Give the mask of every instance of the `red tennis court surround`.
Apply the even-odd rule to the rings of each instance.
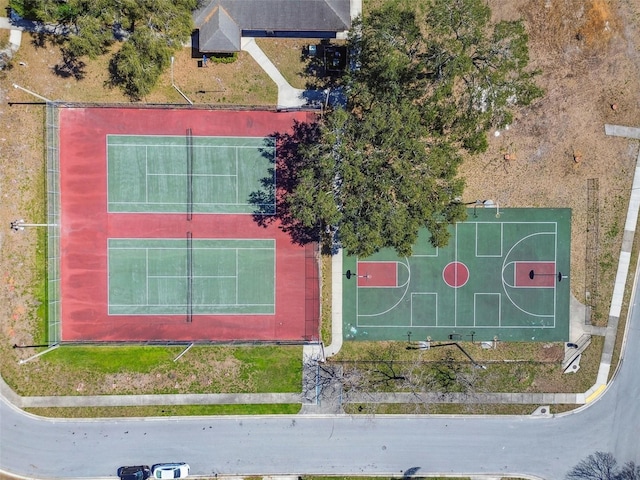
[[[358,287],[397,287],[397,270],[398,266],[397,262],[366,262],[358,262],[357,268],[358,274]]]
[[[107,191],[106,138],[107,134],[148,135],[183,135],[190,128],[195,136],[234,136],[263,137],[278,133],[291,133],[294,122],[311,122],[314,115],[308,112],[218,111],[185,109],[130,108],[61,108],[59,112],[60,138],[61,234],[61,289],[62,341],[195,341],[278,340],[299,341],[317,339],[317,317],[310,322],[308,312],[318,307],[318,285],[308,278],[317,278],[317,262],[311,261],[313,247],[303,247],[293,243],[290,237],[280,229],[277,221],[266,227],[257,225],[250,214],[194,214],[191,222],[182,214],[128,213],[107,213]],[[108,315],[108,293],[107,242],[109,238],[184,238],[187,231],[191,231],[194,239],[241,239],[264,238],[275,239],[276,249],[275,315],[194,315],[191,322],[187,322],[184,315]]]
[[[556,262],[516,262],[515,269],[515,286],[524,288],[531,287],[543,287],[547,288],[554,287],[557,279]]]
[[[456,288],[462,287],[466,284],[469,279],[469,269],[464,263],[455,261],[447,264],[443,270],[443,278],[446,284],[451,287]]]

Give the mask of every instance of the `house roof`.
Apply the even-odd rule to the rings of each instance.
[[[241,31],[238,25],[222,6],[216,5],[209,13],[206,17],[206,21],[200,28],[199,40],[200,42],[199,49],[206,52],[210,51],[227,52],[239,51],[241,48]]]
[[[317,32],[336,32],[348,30],[351,24],[350,11],[350,0],[212,0],[206,5],[194,13],[194,24],[200,31],[200,51],[240,51],[240,37],[243,30]]]

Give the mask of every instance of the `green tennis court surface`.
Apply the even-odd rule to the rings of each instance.
[[[232,240],[188,239],[108,239],[108,246],[108,305],[109,315],[177,315],[182,314],[205,315],[222,315],[275,314],[275,241],[271,239]]]
[[[275,198],[259,204],[250,201],[252,192],[265,191],[265,179],[271,179],[275,186],[275,145],[272,138],[252,137],[212,137],[192,136],[185,134],[185,136],[117,135],[107,135],[108,212],[122,212],[186,213],[190,208],[193,213],[213,213],[252,214],[258,212],[265,214],[275,214]]]
[[[495,209],[479,209],[475,216],[470,212],[468,220],[451,227],[452,236],[448,246],[439,249],[431,246],[428,231],[422,231],[411,258],[398,258],[393,251],[385,250],[365,259],[344,256],[344,270],[350,272],[349,278],[343,277],[344,304],[343,309],[344,335],[346,339],[365,340],[408,340],[425,340],[428,336],[435,340],[490,340],[495,339],[521,341],[567,341],[569,332],[570,271],[570,209],[502,209],[497,219]]]

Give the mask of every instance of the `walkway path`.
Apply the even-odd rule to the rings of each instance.
[[[282,109],[299,108],[307,104],[307,100],[304,96],[305,91],[300,89],[293,88],[257,44],[254,38],[246,37],[242,37],[242,42],[241,46],[242,50],[247,51],[276,84],[278,88],[278,95],[277,108]]]
[[[640,152],[636,161],[636,165],[623,236],[622,244],[612,298],[601,360],[596,382],[585,394],[587,402],[591,401],[604,391],[609,377],[620,317],[622,309],[624,295],[631,259],[634,236],[636,231],[638,215],[640,208]],[[627,127],[605,124],[605,134],[611,136],[617,136],[635,139],[640,139],[640,128]]]
[[[9,29],[10,31],[9,42],[8,46],[4,50],[0,51],[0,53],[5,53],[9,59],[12,58],[15,53],[19,48],[21,44],[22,38],[22,32],[23,28],[12,24],[10,19],[6,17],[0,17],[0,29]]]

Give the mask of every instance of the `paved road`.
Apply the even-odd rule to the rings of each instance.
[[[3,400],[0,404],[0,469],[32,477],[47,478],[111,477],[119,464],[178,460],[190,462],[193,475],[230,474],[238,475],[317,474],[399,474],[413,468],[414,474],[438,473],[461,473],[526,474],[552,480],[560,479],[580,459],[597,450],[610,451],[622,462],[633,460],[640,463],[640,445],[637,440],[640,429],[640,378],[637,371],[640,364],[640,312],[640,307],[632,312],[624,361],[612,385],[597,401],[573,413],[554,417],[497,417],[395,416],[391,417],[307,416],[175,418],[111,420],[48,420],[26,415]]]

